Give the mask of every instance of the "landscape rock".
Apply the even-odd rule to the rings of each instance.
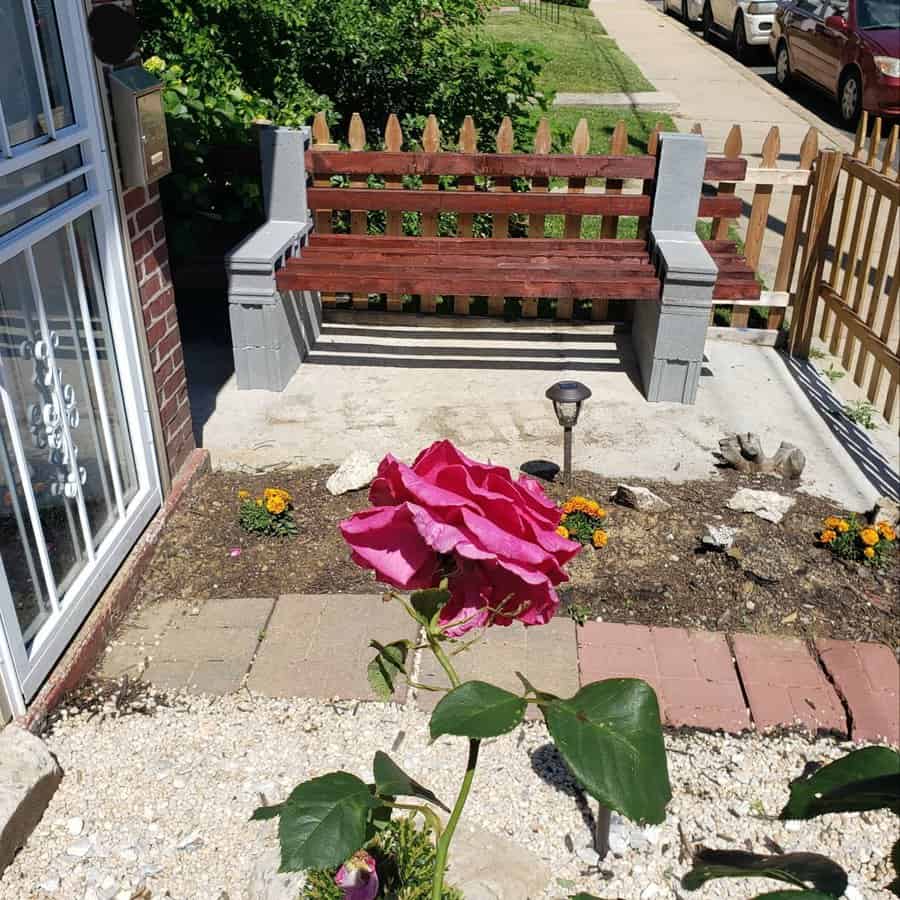
[[[305,884],[306,876],[302,872],[282,874],[278,872],[280,865],[280,849],[272,848],[259,857],[252,870],[246,893],[247,900],[296,900]]]
[[[783,441],[774,456],[769,458],[763,451],[759,437],[756,433],[728,434],[719,441],[719,457],[730,466],[743,473],[781,475],[786,478],[798,479],[804,470],[806,462],[805,454],[798,447]]]
[[[724,551],[730,549],[733,545],[739,529],[732,527],[706,524],[706,533],[701,539],[702,544],[712,549]]]
[[[365,451],[357,450],[350,454],[333,474],[326,480],[326,488],[333,495],[339,495],[367,487],[376,476],[379,463],[375,458]]]
[[[517,900],[540,897],[550,882],[551,872],[530,850],[475,826],[462,822],[458,828],[451,845],[447,881],[461,891],[466,900]]]
[[[41,740],[26,730],[11,724],[0,730],[0,874],[9,865],[18,849],[23,845],[40,820],[62,777],[62,772],[56,760]]]
[[[900,525],[900,504],[891,498],[883,495],[876,500],[872,509],[867,514],[868,521],[873,524],[884,521],[891,525]]]
[[[663,512],[669,509],[671,505],[647,488],[639,486],[632,486],[624,484],[619,484],[612,499],[619,504],[643,512]]]
[[[732,510],[754,514],[765,520],[777,524],[796,502],[793,498],[781,495],[773,491],[764,491],[745,488],[741,488],[727,501],[727,507]]]

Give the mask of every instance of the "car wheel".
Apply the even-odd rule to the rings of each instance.
[[[714,22],[710,4],[707,2],[704,6],[702,16],[703,36],[706,41],[711,41],[712,39]]]
[[[858,72],[851,70],[843,76],[840,84],[838,98],[839,115],[842,122],[846,127],[855,127],[860,116],[862,100],[862,85]]]
[[[749,54],[749,47],[747,41],[743,16],[739,13],[734,22],[732,37],[733,52],[736,59],[741,62],[746,62]]]
[[[783,40],[778,45],[775,63],[775,79],[779,87],[786,88],[790,84],[792,77],[789,54],[787,45]]]

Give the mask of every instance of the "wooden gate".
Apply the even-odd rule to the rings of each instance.
[[[818,155],[813,168],[813,189],[789,345],[792,355],[808,358],[816,335],[841,362],[844,369],[890,423],[899,422],[898,385],[900,381],[900,319],[898,315],[898,290],[900,286],[900,254],[898,250],[898,206],[900,202],[900,174],[894,167],[900,126],[894,125],[882,144],[882,122],[877,118],[867,144],[868,123],[863,116],[852,154],[824,150]]]

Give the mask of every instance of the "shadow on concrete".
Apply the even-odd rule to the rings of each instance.
[[[193,418],[195,441],[202,447],[203,428],[215,411],[218,394],[225,384],[234,375],[234,359],[230,340],[220,336],[209,338],[196,338],[186,341],[183,345],[189,399]]]
[[[867,480],[881,494],[900,500],[900,476],[873,441],[867,432],[844,415],[841,402],[832,392],[820,374],[808,360],[797,359],[784,354],[787,369],[814,409],[823,420]]]

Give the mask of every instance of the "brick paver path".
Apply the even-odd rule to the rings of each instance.
[[[530,629],[519,626],[492,629],[479,644],[453,658],[462,678],[488,680],[511,690],[520,690],[519,670],[537,687],[561,696],[572,696],[582,684],[610,677],[641,677],[655,688],[666,725],[738,732],[754,728],[764,731],[783,727],[850,735],[853,739],[900,744],[900,669],[891,650],[881,645],[828,640],[817,640],[814,649],[799,639],[591,622],[578,629],[568,618],[557,618],[546,626]],[[107,652],[101,674],[141,676],[163,688],[215,694],[231,693],[244,686],[265,696],[374,699],[365,671],[373,653],[368,642],[416,638],[416,627],[396,603],[383,603],[380,596],[335,594],[213,600],[191,606],[173,601],[150,606],[136,614]],[[424,653],[417,676],[421,684],[444,684],[443,674],[428,653]],[[413,701],[426,710],[433,707],[442,694],[419,690]],[[401,687],[397,702],[413,702]]]

